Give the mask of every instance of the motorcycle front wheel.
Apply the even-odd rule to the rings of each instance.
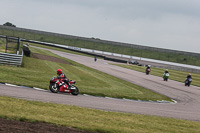
[[[78,95],[79,93],[79,89],[75,86],[71,86],[70,90],[71,88],[71,94],[74,95]]]
[[[50,91],[54,93],[58,93],[59,89],[57,85],[55,84],[50,84],[49,87]]]

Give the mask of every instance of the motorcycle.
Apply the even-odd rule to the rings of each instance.
[[[164,81],[168,81],[169,75],[169,73],[165,73],[163,77],[163,79]]]
[[[146,69],[146,75],[150,75],[149,74],[151,70],[150,69]]]
[[[189,87],[192,81],[192,78],[186,78],[185,82],[185,86],[188,86]]]
[[[49,87],[50,91],[54,93],[63,92],[71,93],[73,95],[77,95],[79,94],[79,90],[74,84],[77,82],[74,80],[70,80],[70,81],[66,83],[67,82],[63,82],[61,86],[59,86],[61,82],[60,81],[56,76],[55,76],[51,78]]]
[[[97,57],[95,55],[94,61],[96,62],[97,61]]]

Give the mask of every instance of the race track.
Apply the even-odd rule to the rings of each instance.
[[[64,104],[70,105],[74,105],[82,107],[93,108],[102,110],[123,112],[139,114],[155,115],[156,116],[170,117],[195,121],[200,121],[200,105],[199,107],[200,99],[200,87],[191,86],[186,88],[183,83],[178,82],[170,80],[168,82],[164,82],[160,77],[149,75],[148,76],[143,73],[116,66],[108,64],[109,61],[99,60],[95,63],[93,58],[84,56],[71,54],[57,51],[53,50],[48,50],[54,53],[61,56],[72,60],[87,66],[109,74],[119,78],[130,82],[151,90],[155,91],[159,93],[167,96],[178,102],[176,103],[164,103],[146,102],[142,102],[130,100],[115,99],[105,98],[90,96],[81,95],[75,96],[64,94],[55,94],[48,91],[43,91],[32,89],[33,88],[16,87],[0,84],[0,96],[8,96],[26,99],[30,100],[34,100],[48,102]]]

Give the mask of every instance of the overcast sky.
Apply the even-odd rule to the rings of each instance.
[[[200,0],[0,0],[0,24],[2,25],[7,22],[11,22],[18,27],[53,32],[84,37],[92,38],[91,37],[99,38],[103,40],[107,40],[155,47],[187,51],[200,53]]]

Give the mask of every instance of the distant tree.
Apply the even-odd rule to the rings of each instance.
[[[4,23],[6,24],[2,24],[5,26],[16,27],[16,26],[9,22]]]

